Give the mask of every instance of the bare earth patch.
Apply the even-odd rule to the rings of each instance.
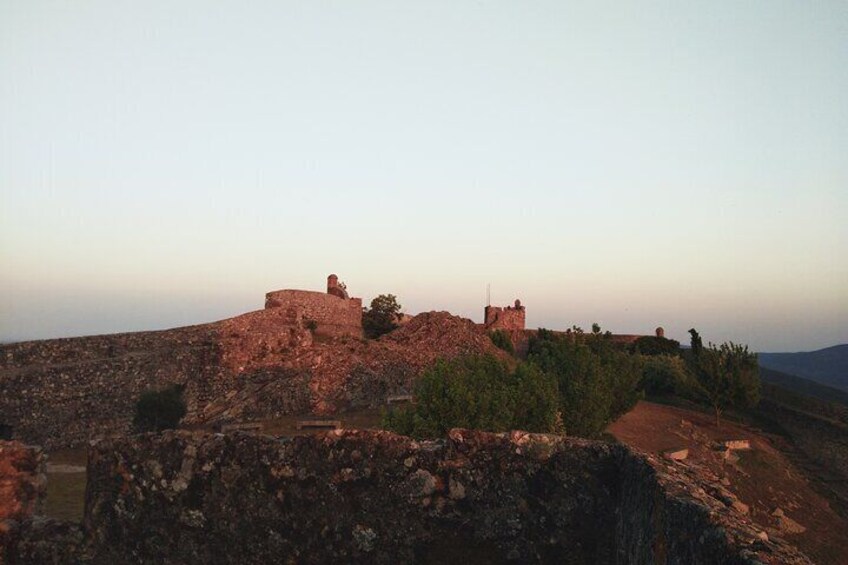
[[[729,494],[737,498],[733,505],[736,510],[745,514],[772,537],[781,537],[794,544],[818,563],[848,564],[848,522],[835,512],[828,501],[812,489],[808,478],[780,452],[784,439],[750,427],[723,421],[718,429],[712,416],[688,410],[642,401],[631,411],[609,426],[607,431],[623,443],[643,451],[654,453],[688,449],[687,458],[677,464],[700,467],[708,480],[716,479],[716,488],[726,488]],[[718,448],[725,440],[749,440],[751,450],[723,450]]]

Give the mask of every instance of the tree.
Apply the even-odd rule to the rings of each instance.
[[[686,398],[693,398],[692,390],[698,386],[691,376],[683,359],[677,355],[647,355],[643,356],[642,379],[640,386],[648,395],[668,395],[673,394]]]
[[[691,337],[690,342],[692,354],[697,358],[703,348],[702,340],[698,332],[693,328],[688,331]]]
[[[558,386],[561,415],[567,434],[588,437],[598,436],[610,422],[629,410],[642,397],[638,386],[641,379],[641,359],[614,348],[610,339],[602,334],[587,335],[576,330],[564,335],[540,329],[530,341],[527,360],[541,370],[555,378]]]
[[[362,323],[366,337],[374,339],[391,331],[398,327],[397,320],[402,307],[398,303],[395,295],[391,294],[382,294],[373,299],[370,305],[370,309],[363,309]]]
[[[714,410],[718,428],[721,415],[728,407],[747,408],[756,406],[759,400],[759,391],[760,387],[758,362],[756,353],[749,352],[747,345],[743,345],[727,342],[717,347],[711,342],[707,348],[700,347],[698,355],[693,352],[690,358],[690,369],[698,384],[702,395]],[[697,335],[696,331],[693,336],[693,345]]]
[[[165,389],[157,391],[148,391],[142,394],[136,404],[133,425],[137,432],[160,432],[164,430],[176,428],[186,413],[186,405],[182,396],[184,385],[174,385]]]
[[[383,416],[383,426],[398,433],[419,438],[436,438],[444,436],[449,429],[456,427],[494,431],[504,431],[519,429],[535,432],[556,432],[558,399],[556,381],[532,365],[519,363],[513,371],[493,355],[460,357],[452,360],[441,360],[425,370],[416,386],[414,404],[388,412]]]

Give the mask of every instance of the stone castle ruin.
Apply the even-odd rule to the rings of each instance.
[[[487,305],[484,310],[484,326],[486,330],[505,330],[509,331],[525,329],[525,309],[520,300],[516,299],[513,306],[499,307]]]
[[[362,299],[349,297],[345,284],[340,282],[334,273],[328,276],[326,293],[311,291],[289,289],[273,291],[266,294],[265,309],[282,308],[286,309],[286,317],[298,324],[309,325],[311,321],[315,326],[314,334],[331,337],[345,336],[362,337]]]

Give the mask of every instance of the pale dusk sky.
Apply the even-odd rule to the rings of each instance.
[[[848,341],[848,4],[842,1],[586,2],[345,1],[165,2],[0,0],[0,341],[154,329],[211,321],[262,307],[264,292],[280,288],[323,289],[326,275],[336,271],[356,297],[394,292],[409,313],[442,309],[481,321],[488,282],[496,305],[522,298],[530,327],[564,328],[596,322],[616,333],[650,333],[661,324],[669,336],[687,342],[686,329],[697,327],[706,341],[741,341],[760,351],[810,350]]]

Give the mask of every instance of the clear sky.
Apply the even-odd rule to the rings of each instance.
[[[394,292],[409,313],[442,308],[480,321],[489,282],[494,303],[525,302],[529,327],[562,328],[596,322],[617,333],[643,333],[663,324],[667,335],[687,342],[692,325],[709,341],[739,340],[763,351],[809,350],[848,341],[848,4],[844,1],[575,2],[459,1],[78,1],[0,0],[0,341],[159,328],[211,321],[262,307],[265,291],[281,288],[323,289],[326,275],[336,271],[357,297]]]

